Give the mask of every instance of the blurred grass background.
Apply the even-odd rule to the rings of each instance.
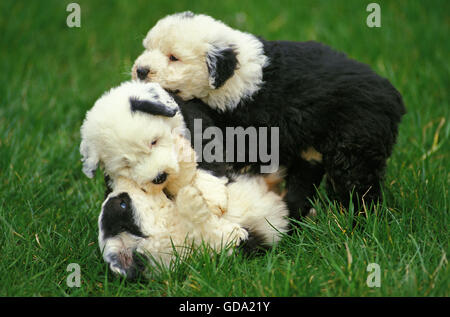
[[[449,296],[450,278],[447,256],[449,249],[449,141],[449,49],[450,1],[375,1],[381,5],[381,28],[368,28],[366,22],[368,1],[353,0],[291,1],[196,0],[98,1],[77,1],[81,7],[81,28],[69,28],[66,24],[68,1],[22,1],[2,0],[0,8],[0,296],[352,296]],[[323,42],[371,66],[381,75],[388,78],[403,95],[408,111],[401,125],[398,143],[389,162],[384,188],[386,201],[366,218],[357,218],[359,226],[352,228],[352,215],[343,213],[323,195],[316,205],[320,215],[313,221],[305,221],[293,236],[285,238],[280,246],[261,257],[246,259],[240,256],[226,257],[223,253],[213,258],[200,253],[178,266],[176,271],[165,271],[153,279],[132,284],[111,276],[101,258],[97,242],[97,220],[103,196],[103,181],[99,173],[93,182],[82,175],[79,151],[79,129],[86,112],[104,91],[128,79],[132,63],[142,50],[142,39],[153,24],[164,15],[185,10],[209,14],[232,26],[267,38],[299,41],[312,40]],[[380,289],[366,286],[367,263],[378,262],[382,271]],[[66,266],[73,262],[81,266],[81,288],[68,288]]]

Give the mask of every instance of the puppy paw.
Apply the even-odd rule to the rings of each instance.
[[[236,229],[236,244],[239,245],[242,241],[246,241],[248,239],[249,235],[247,230],[239,226]]]
[[[249,235],[247,230],[238,225],[233,225],[231,232],[230,232],[226,238],[227,243],[231,243],[232,246],[237,246],[247,240]]]
[[[266,251],[270,248],[271,244],[267,244],[266,241],[263,236],[258,234],[255,232],[249,232],[247,239],[241,241],[237,248],[237,251],[240,252],[246,256],[256,255],[257,254],[261,254]]]
[[[197,223],[205,221],[211,214],[211,213],[200,191],[196,188],[192,186],[184,186],[178,193],[176,199],[176,203],[179,213],[193,222]]]
[[[194,186],[201,192],[206,204],[211,212],[216,216],[220,217],[226,212],[228,204],[228,190],[226,184],[228,179],[224,178],[218,178],[208,173],[203,171],[198,171]]]

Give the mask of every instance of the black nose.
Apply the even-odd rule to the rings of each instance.
[[[150,70],[149,68],[145,67],[138,67],[136,71],[137,73],[137,77],[142,80],[144,80],[147,76]]]
[[[163,172],[164,173],[159,173],[156,177],[152,182],[155,184],[160,184],[164,183],[167,178],[167,173]]]

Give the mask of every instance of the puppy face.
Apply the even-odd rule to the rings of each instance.
[[[137,59],[134,64],[132,71],[132,78],[147,81],[157,82],[166,89],[171,90],[185,100],[191,99],[197,96],[206,97],[208,92],[209,78],[207,67],[205,52],[207,48],[206,42],[199,45],[194,45],[185,37],[180,34],[173,28],[168,28],[167,30],[154,32],[144,40],[144,46],[145,50]],[[166,36],[170,37],[170,41],[167,37]]]
[[[112,271],[125,276],[129,279],[134,279],[139,272],[144,270],[143,256],[148,254],[157,257],[160,251],[170,249],[170,240],[163,238],[168,236],[167,217],[170,213],[173,203],[162,194],[157,192],[148,193],[132,181],[124,178],[119,178],[114,183],[114,191],[110,193],[102,205],[102,209],[98,219],[99,235],[99,245],[105,261],[109,264]],[[145,250],[141,250],[140,244],[145,244]]]
[[[178,172],[178,165],[175,146],[173,140],[173,134],[182,133],[184,123],[182,117],[178,112],[178,106],[170,96],[159,85],[152,83],[127,82],[103,95],[87,114],[81,129],[82,140],[80,150],[83,157],[83,171],[89,177],[93,177],[95,171],[99,164],[104,168],[106,174],[110,176],[113,180],[119,177],[125,177],[133,180],[141,186],[151,183],[158,184],[163,184],[170,174]]]
[[[143,42],[145,50],[136,60],[132,69],[132,77],[139,80],[157,82],[163,87],[176,93],[184,100],[200,98],[211,106],[223,110],[227,107],[234,107],[241,99],[252,95],[259,87],[262,82],[262,68],[266,63],[268,59],[264,56],[261,42],[255,37],[249,34],[234,30],[221,22],[205,15],[196,15],[191,12],[185,12],[168,16],[160,20],[148,33]]]
[[[193,15],[185,14],[177,14],[161,20],[151,29],[143,42],[145,50],[138,58],[133,66],[132,75],[133,79],[138,79],[152,81],[160,83],[164,88],[175,92],[181,97],[186,100],[201,96],[206,98],[209,88],[209,77],[207,63],[207,52],[212,48],[208,38],[203,34],[198,32],[198,28],[207,22]]]

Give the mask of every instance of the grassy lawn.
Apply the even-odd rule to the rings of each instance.
[[[0,6],[0,296],[450,296],[449,250],[450,110],[449,99],[450,1],[377,1],[381,6],[381,28],[366,27],[366,5],[373,1],[248,1],[238,0],[216,1],[207,0],[97,1],[77,1],[81,7],[81,28],[68,28],[66,22],[68,1],[24,1],[2,0]],[[398,142],[389,161],[384,187],[385,201],[365,217],[353,218],[353,213],[343,213],[322,194],[316,205],[318,219],[304,221],[293,235],[284,239],[280,245],[263,256],[250,258],[220,254],[212,257],[201,252],[177,266],[175,271],[165,270],[152,279],[131,283],[112,276],[101,257],[97,241],[97,219],[103,197],[103,179],[99,172],[94,180],[87,179],[81,171],[79,129],[85,114],[102,92],[128,79],[132,63],[142,50],[141,42],[148,29],[160,18],[167,14],[187,9],[212,15],[237,28],[271,39],[322,41],[373,67],[379,74],[388,78],[402,94],[408,111],[401,125]],[[69,288],[66,283],[69,263],[79,263],[81,270],[81,287]],[[381,287],[368,287],[368,263],[377,263],[380,268]]]

